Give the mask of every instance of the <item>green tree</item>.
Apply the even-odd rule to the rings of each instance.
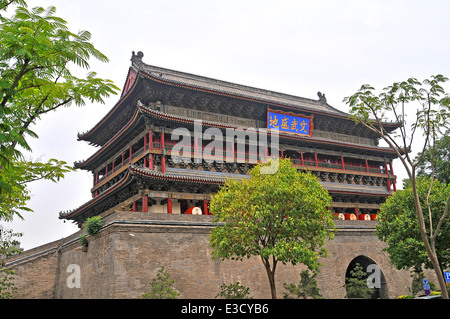
[[[298,285],[291,283],[290,284],[284,283],[283,286],[288,291],[284,293],[284,299],[299,298],[305,299],[309,298],[318,299],[322,299],[322,296],[318,287],[317,282],[317,272],[311,273],[307,270],[303,270],[300,274],[300,280]]]
[[[0,218],[10,220],[16,215],[21,217],[20,211],[31,211],[25,204],[31,198],[26,184],[41,179],[57,181],[73,169],[63,161],[52,159],[46,162],[25,159],[21,150],[31,151],[27,138],[38,138],[37,134],[31,130],[33,124],[48,112],[72,105],[85,105],[86,101],[103,103],[104,98],[116,93],[118,89],[111,81],[98,78],[93,71],[84,78],[77,77],[70,71],[75,67],[88,70],[90,57],[107,63],[107,57],[97,50],[90,41],[91,35],[88,31],[70,32],[66,21],[54,15],[55,7],[44,8],[38,7],[28,10],[25,1],[10,1],[0,0],[0,11],[5,10],[11,2],[19,5],[10,19],[0,15]]]
[[[14,279],[15,271],[11,268],[5,267],[4,259],[15,254],[23,252],[18,248],[19,244],[18,240],[16,238],[23,236],[21,233],[15,233],[11,230],[3,228],[0,224],[0,299],[9,299],[13,298],[17,291],[17,289],[14,284]]]
[[[443,292],[443,298],[448,299],[445,282],[436,250],[436,243],[437,237],[447,218],[450,204],[450,196],[446,199],[444,208],[440,213],[438,223],[430,224],[428,229],[425,220],[432,218],[428,204],[423,210],[419,197],[416,181],[418,167],[423,161],[424,156],[413,157],[411,150],[417,147],[417,153],[424,154],[425,150],[435,151],[434,142],[440,138],[448,126],[450,98],[442,86],[449,79],[441,75],[436,75],[420,82],[414,77],[402,82],[397,82],[383,89],[382,93],[376,94],[372,86],[364,85],[353,95],[343,100],[350,106],[351,117],[359,124],[363,125],[381,138],[396,154],[403,165],[410,180],[418,229],[423,244],[423,248],[431,263],[438,279],[440,288]],[[423,142],[417,140],[417,136],[422,136]],[[398,130],[392,130],[397,126]],[[407,118],[412,115],[412,119]],[[428,218],[424,215],[428,213]],[[394,120],[395,124],[390,121]]]
[[[427,149],[422,153],[418,154],[416,160],[422,156],[423,156],[422,162],[418,165],[418,176],[430,176],[434,175],[434,177],[443,183],[450,183],[450,131],[447,131],[446,134],[436,141],[433,146],[431,150]]]
[[[379,215],[379,223],[376,227],[378,236],[380,240],[385,241],[388,245],[384,250],[388,253],[393,264],[399,269],[408,269],[413,268],[415,272],[422,273],[422,266],[428,269],[434,269],[426,252],[419,230],[415,207],[413,190],[411,183],[405,183],[406,189],[398,191],[391,196],[386,201],[381,207]],[[450,195],[450,185],[441,183],[437,180],[432,181],[429,177],[418,177],[416,180],[416,189],[422,209],[428,212],[429,217],[424,220],[426,229],[434,229],[440,221],[442,213],[445,209],[447,199]],[[441,223],[433,248],[439,261],[440,269],[445,269],[450,267],[450,255],[448,248],[450,245],[450,216],[448,215]]]
[[[252,299],[249,292],[249,288],[242,285],[238,282],[227,285],[223,283],[220,287],[220,291],[216,296],[215,298],[234,299]]]
[[[264,174],[266,167],[259,165],[250,170],[250,178],[242,180],[227,180],[223,187],[214,195],[210,204],[210,210],[216,217],[215,221],[220,224],[213,229],[210,238],[210,243],[213,250],[213,258],[240,260],[254,256],[260,257],[267,273],[271,290],[272,298],[276,298],[275,276],[276,268],[278,263],[295,265],[299,263],[306,265],[310,270],[318,270],[319,265],[318,259],[327,254],[324,244],[327,239],[333,238],[334,224],[330,210],[331,198],[327,191],[321,186],[316,177],[308,173],[298,172],[289,159],[281,159],[277,162],[278,170],[275,174]]]
[[[367,299],[371,298],[372,290],[368,287],[367,282],[367,274],[359,263],[356,263],[355,267],[350,271],[350,277],[347,277],[345,286],[347,291],[346,298],[358,298]]]
[[[6,11],[9,5],[13,4],[18,5],[26,6],[26,2],[23,0],[0,0],[0,17],[2,11]]]
[[[150,284],[152,287],[151,291],[143,294],[139,297],[142,299],[176,299],[180,294],[176,290],[172,288],[174,281],[170,279],[170,275],[163,267],[158,270],[156,277],[151,280]]]

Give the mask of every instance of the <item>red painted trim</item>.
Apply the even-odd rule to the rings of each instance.
[[[123,88],[122,92],[121,97],[129,91],[137,77],[137,74],[131,67],[127,75],[127,79]]]

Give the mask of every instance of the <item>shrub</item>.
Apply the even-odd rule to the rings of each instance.
[[[170,274],[164,270],[164,266],[158,270],[158,272],[155,278],[154,277],[150,283],[152,287],[151,291],[143,294],[139,297],[142,299],[176,299],[180,294],[179,292],[172,288],[173,280],[170,280]]]
[[[412,295],[402,295],[398,297],[396,298],[398,299],[414,299],[414,296]]]
[[[364,271],[362,266],[357,262],[354,269],[350,271],[351,276],[348,278],[346,278],[346,283],[345,285],[347,292],[346,298],[354,298],[371,299],[371,289],[367,285],[366,276],[367,278],[367,273]]]
[[[84,225],[87,233],[90,235],[94,235],[98,233],[102,227],[103,225],[103,221],[101,216],[95,216],[87,219]]]
[[[12,299],[17,292],[17,289],[14,284],[15,271],[13,269],[9,268],[3,268],[0,263],[0,299]]]
[[[310,274],[309,270],[305,270],[300,273],[300,280],[298,285],[285,283],[283,285],[287,292],[284,293],[284,299],[300,298],[305,299],[310,298],[317,299],[321,299],[322,297],[319,290],[316,277],[317,277],[317,272]]]
[[[81,235],[79,238],[79,240],[80,244],[84,247],[88,247],[88,241],[86,237],[88,235]]]
[[[215,298],[234,299],[252,299],[250,296],[249,292],[249,288],[242,285],[238,282],[232,284],[226,285],[223,283],[220,287],[220,291],[216,296]]]

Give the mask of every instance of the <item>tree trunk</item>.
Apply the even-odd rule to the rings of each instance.
[[[273,269],[271,269],[269,260],[265,258],[261,257],[262,260],[266,270],[268,277],[271,291],[272,299],[277,299],[277,296],[275,282],[275,276],[276,262],[278,262],[274,259],[273,265]]]
[[[449,298],[445,281],[442,270],[440,266],[440,263],[436,255],[433,251],[429,241],[424,220],[423,213],[419,199],[419,198],[415,184],[415,179],[411,182],[412,186],[417,215],[419,227],[419,231],[426,250],[428,256],[433,266],[433,268],[437,277],[441,291],[442,297],[444,300]]]

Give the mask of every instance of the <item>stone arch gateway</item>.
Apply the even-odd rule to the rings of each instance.
[[[368,257],[363,255],[359,255],[351,261],[347,268],[345,276],[347,284],[348,280],[351,276],[351,272],[358,264],[366,274],[365,280],[368,286],[372,291],[371,299],[388,299],[388,292],[385,277],[381,268],[377,265],[375,261]]]

